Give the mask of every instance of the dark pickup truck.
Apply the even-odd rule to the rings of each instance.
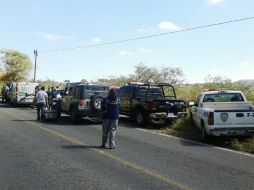
[[[186,102],[181,99],[177,99],[174,87],[172,85],[165,83],[161,84],[141,83],[131,83],[121,87],[117,92],[120,99],[120,114],[125,115],[131,116],[135,118],[138,125],[140,126],[144,126],[150,121],[158,121],[163,120],[167,122],[171,122],[174,119],[182,115],[186,115]]]

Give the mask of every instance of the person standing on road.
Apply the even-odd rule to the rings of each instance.
[[[37,115],[37,120],[42,120],[44,110],[45,106],[48,106],[48,96],[46,92],[45,93],[45,88],[43,85],[36,94],[35,99],[36,99]]]
[[[106,97],[102,102],[102,108],[105,112],[102,117],[103,122],[102,129],[102,143],[101,148],[106,148],[106,145],[109,137],[109,147],[110,149],[114,149],[115,147],[115,141],[116,129],[118,124],[119,114],[119,100],[116,95],[116,93],[114,89],[110,89],[107,99]]]

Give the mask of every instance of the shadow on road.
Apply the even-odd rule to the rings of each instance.
[[[82,145],[65,145],[61,146],[62,148],[69,149],[87,149],[98,148],[102,148],[100,146],[96,146]]]
[[[27,109],[25,110],[30,109],[32,110],[32,106],[30,105],[16,105],[16,106],[8,104],[9,103],[0,103],[0,108],[16,108],[21,109],[19,108],[23,109]]]
[[[139,127],[136,123],[133,118],[129,117],[120,117],[119,121],[119,125],[122,127],[131,128],[136,128],[150,130],[158,130],[162,128],[165,128],[166,126],[162,124],[155,124],[149,123],[147,126],[143,127]]]
[[[34,120],[27,120],[23,119],[21,120],[11,120],[14,121],[20,122],[23,121],[21,122],[32,121],[37,121],[33,119]]]
[[[100,123],[102,122],[91,119],[87,118],[79,118],[78,122],[76,123],[72,123],[70,117],[71,116],[66,115],[62,115],[60,118],[55,121],[50,120],[46,120],[42,122],[45,123],[47,123],[49,125],[73,125],[77,126],[84,125],[95,125],[102,124]]]

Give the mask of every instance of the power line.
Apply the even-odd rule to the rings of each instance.
[[[103,43],[93,44],[86,45],[73,47],[67,48],[56,49],[46,50],[41,50],[41,52],[53,52],[71,50],[86,48],[89,48],[98,46],[113,45],[111,44],[123,43],[127,42],[140,40],[144,39],[151,38],[168,35],[176,33],[179,33],[188,31],[195,30],[212,27],[222,25],[238,22],[254,19],[254,16],[251,17],[247,17],[233,20],[216,23],[212,24],[199,26],[175,31],[167,32],[156,34],[144,36],[132,38],[120,40],[112,41]]]

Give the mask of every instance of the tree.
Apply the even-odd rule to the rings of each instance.
[[[47,87],[45,88],[54,87],[58,87],[56,86],[60,87],[58,86],[62,87],[63,85],[63,84],[54,80],[52,80],[47,78],[44,80],[36,80],[37,83],[41,85]]]
[[[166,82],[171,84],[174,85],[180,84],[184,82],[183,76],[184,78],[183,70],[180,68],[166,67],[162,67],[159,72],[160,79],[162,82]]]
[[[63,83],[70,83],[70,80],[64,80]]]
[[[181,84],[184,80],[183,79],[184,75],[182,69],[180,68],[166,67],[162,67],[158,69],[154,67],[148,67],[141,63],[134,68],[136,68],[134,74],[129,77],[137,81],[142,82],[162,83],[169,83],[173,85]]]
[[[31,61],[27,55],[19,52],[15,50],[0,50],[1,57],[3,66],[3,73],[0,77],[0,80],[5,81],[16,81],[14,82],[22,81],[26,81],[28,80],[29,72],[30,72],[32,68],[32,64]]]
[[[83,79],[79,82],[83,83],[87,83],[89,82],[85,79]]]
[[[215,76],[213,76],[209,74],[206,78],[205,76],[205,82],[204,87],[206,88],[223,89],[221,88],[227,89],[234,88],[233,84],[231,80],[232,79],[226,78],[228,77],[223,77],[219,75]]]
[[[130,78],[125,76],[114,77],[110,76],[112,77],[109,77],[109,79],[98,79],[96,83],[95,81],[94,83],[102,85],[117,86],[121,86],[128,83],[130,80]]]

